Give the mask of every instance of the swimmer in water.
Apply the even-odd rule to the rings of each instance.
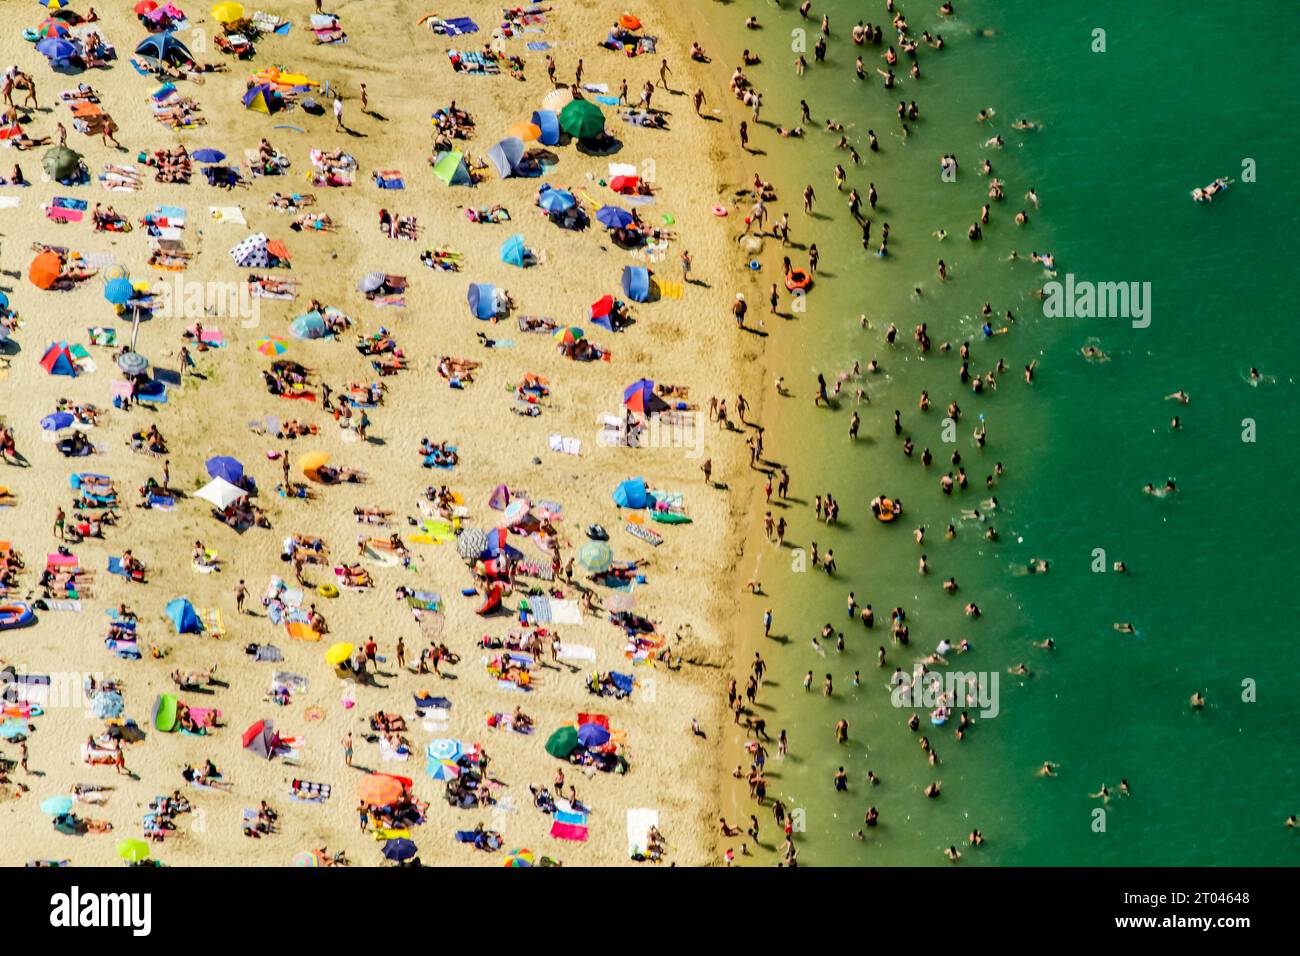
[[[1191,697],[1189,702],[1192,709],[1201,710],[1205,705],[1205,699],[1199,692],[1195,692]]]
[[[1057,771],[1060,765],[1049,761],[1045,761],[1038,771],[1038,775],[1044,777],[1053,777],[1057,776]]]
[[[1090,797],[1095,799],[1100,798],[1108,805],[1110,793],[1108,786],[1103,783],[1097,793],[1089,794]]]
[[[1022,118],[1017,120],[1013,123],[1013,127],[1018,130],[1036,130],[1040,126],[1036,123]]]
[[[1044,641],[1034,642],[1033,646],[1039,649],[1054,650],[1056,646],[1053,639],[1049,637],[1043,640]]]
[[[1190,397],[1187,392],[1180,390],[1165,396],[1165,400],[1177,400],[1180,404],[1187,405],[1190,401]]]
[[[1086,345],[1079,350],[1083,356],[1090,361],[1099,362],[1105,362],[1110,360],[1110,356],[1103,350],[1095,346],[1090,345]]]
[[[1136,634],[1136,629],[1130,622],[1117,622],[1113,624],[1113,628],[1120,633],[1131,634]]]

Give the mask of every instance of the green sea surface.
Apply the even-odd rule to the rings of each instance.
[[[1290,166],[1297,144],[1293,66],[1300,27],[1284,4],[956,1],[956,17],[939,17],[937,1],[899,3],[916,37],[925,29],[945,37],[943,52],[921,46],[919,81],[900,52],[898,89],[885,90],[875,70],[893,37],[884,4],[818,0],[803,21],[791,2],[703,3],[708,50],[727,76],[748,47],[763,58],[746,72],[765,97],[760,124],[752,124],[753,168],[779,187],[773,213],[791,212],[794,248],[769,240],[749,289],[752,319],[764,317],[769,378],[762,412],[768,458],[791,468],[791,501],[772,507],[790,523],[785,550],[752,536],[739,571],[760,577],[768,596],[738,599],[743,635],[734,666],[740,681],[756,649],[769,664],[756,715],[790,735],[789,757],[768,756],[769,793],[798,811],[801,865],[945,864],[943,848],[958,845],[965,865],[1082,865],[1293,864],[1300,856],[1300,835],[1282,824],[1299,806],[1295,486],[1300,450],[1295,413],[1295,255],[1300,182]],[[974,644],[951,668],[999,675],[998,712],[955,740],[955,721],[910,732],[886,689],[894,665],[909,670],[944,638]],[[1050,279],[1029,252],[1053,252],[1058,280],[1150,283],[1150,327],[1121,318],[1049,318],[1031,293]],[[820,272],[802,313],[766,317],[766,291],[786,254],[802,267],[811,241],[821,250]],[[754,862],[774,863],[781,838],[770,817],[728,776],[723,809],[733,823],[757,812],[763,832]],[[889,258],[863,251],[844,197],[877,186],[871,250],[889,222]],[[814,408],[815,382],[875,358],[884,372],[845,382],[837,409]],[[979,243],[965,239],[989,187],[977,166],[987,156],[1007,189]],[[973,371],[1007,361],[996,391],[976,395],[958,380],[960,342],[971,342]],[[956,446],[970,477],[970,489],[945,497],[937,484]],[[796,571],[794,550],[834,548],[838,572]],[[890,526],[874,521],[867,502],[880,493],[902,498],[906,515]],[[1009,334],[982,338],[980,308],[1014,312]],[[858,19],[884,25],[884,46],[853,46],[848,33]],[[812,498],[830,492],[843,506],[836,527],[815,524]],[[1237,181],[1211,204],[1193,203],[1189,192],[1221,175]],[[774,127],[798,124],[798,100],[807,99],[814,118],[802,140],[780,138]],[[822,125],[836,118],[863,158],[855,168]],[[848,591],[877,612],[873,632],[845,616]],[[889,610],[907,609],[911,645],[890,643]],[[826,621],[845,634],[846,651],[811,646]],[[792,29],[806,28],[808,71],[795,77]],[[964,410],[954,447],[940,433],[950,400]],[[996,513],[982,507],[995,461],[1004,464]],[[894,108],[915,99],[922,113],[902,139]],[[832,26],[826,63],[812,62],[822,13]],[[917,450],[908,460],[891,428],[895,408]],[[728,766],[745,762],[740,728],[728,730]],[[956,183],[940,181],[939,157],[953,152],[960,163]],[[804,216],[799,197],[806,182],[816,188],[818,218]],[[729,101],[718,114],[732,132],[749,111]],[[936,347],[921,357],[910,334],[923,321]],[[1099,549],[1131,573],[1095,573]],[[867,805],[878,806],[882,822],[857,839]],[[1164,499],[1142,493],[1171,477],[1179,491]],[[845,191],[837,195],[831,169],[839,161],[849,170]],[[1104,782],[1115,793],[1123,777],[1133,796],[1092,797]],[[932,768],[918,743],[927,734],[941,761]],[[762,638],[763,608],[774,608],[773,639]],[[1050,561],[1049,574],[1024,573],[1031,557]],[[977,449],[971,434],[982,414],[988,446]],[[983,508],[987,522],[961,521],[961,508]],[[850,721],[849,743],[835,743],[834,722]],[[846,434],[854,409],[863,417],[857,442]],[[1084,344],[1104,349],[1109,361],[1086,361]],[[971,850],[965,837],[978,826],[988,842]],[[835,792],[832,776],[843,765],[849,791]],[[777,399],[770,382],[781,374],[791,395]],[[853,59],[861,54],[870,80],[855,80]],[[1036,775],[1045,760],[1060,765],[1053,780]],[[1246,378],[1252,365],[1270,379],[1256,388]],[[1024,384],[1022,367],[1037,359],[1035,384]],[[939,800],[921,794],[931,780],[943,781]],[[1192,396],[1186,407],[1164,398],[1181,388]],[[867,128],[879,135],[881,153],[867,151]],[[1033,132],[1013,129],[1020,116],[1042,125]],[[927,415],[916,408],[922,388],[934,402]],[[883,342],[890,321],[900,328],[896,346]],[[945,595],[939,582],[952,575],[961,591]],[[983,608],[979,621],[962,613],[967,600]],[[928,470],[917,459],[928,445],[937,459]],[[824,674],[834,674],[834,696],[820,692]],[[1188,703],[1197,690],[1209,703],[1198,713]],[[1024,207],[1031,223],[1017,228],[1011,217]],[[1033,186],[1042,209],[1020,198]],[[1024,661],[1032,676],[1007,673]],[[935,277],[942,256],[951,279]],[[1050,635],[1055,651],[1032,646]],[[741,28],[752,13],[763,29]]]

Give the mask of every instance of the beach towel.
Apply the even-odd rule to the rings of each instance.
[[[379,171],[374,174],[374,180],[380,189],[396,189],[400,190],[405,188],[404,180],[400,171],[394,170],[387,170],[385,171]]]
[[[561,822],[557,819],[551,826],[550,835],[557,839],[575,842],[586,842],[588,838],[588,831],[587,826]]]
[[[224,622],[220,608],[198,608],[198,615],[203,625],[205,633],[214,638],[221,638],[225,636]]]
[[[581,606],[578,601],[550,599],[550,623],[568,625],[580,625],[584,622]]]
[[[0,196],[0,209],[10,209],[19,208],[21,203],[21,197],[15,196]]]
[[[552,433],[548,439],[548,445],[551,450],[557,452],[576,456],[580,456],[581,443],[580,439],[572,437],[566,437],[562,436],[557,433]]]
[[[327,784],[295,779],[291,784],[290,795],[292,799],[302,802],[323,802],[329,799],[331,795],[331,785]]]
[[[321,638],[321,633],[310,628],[307,624],[300,622],[287,622],[285,625],[286,631],[291,639],[310,642],[318,642]]]
[[[262,662],[280,662],[284,660],[282,651],[278,647],[268,644],[263,645],[258,645],[257,649],[253,656],[255,661]]]
[[[558,655],[559,660],[595,662],[597,656],[595,647],[569,643],[561,643],[558,649]]]
[[[657,828],[659,824],[659,814],[656,809],[642,808],[630,809],[626,811],[627,826],[628,856],[634,858],[645,855],[648,843],[649,832],[651,828]]]
[[[218,222],[230,224],[248,225],[243,215],[241,207],[237,206],[215,207],[210,207],[210,215],[212,219]]]
[[[527,48],[529,51],[536,52],[545,51],[551,49],[552,45],[546,41],[531,41],[527,43]]]

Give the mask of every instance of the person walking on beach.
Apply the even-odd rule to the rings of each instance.
[[[351,768],[353,764],[353,734],[349,731],[342,740],[344,762],[347,767]]]
[[[369,104],[367,90],[365,82],[359,85],[359,107],[362,114],[370,115]]]
[[[245,603],[247,596],[247,590],[244,579],[240,579],[235,589],[235,596],[237,613],[242,614],[245,610]]]
[[[815,191],[812,185],[808,183],[803,191],[803,206],[805,214],[811,215],[813,210],[813,205],[815,198]]]
[[[701,471],[703,472],[706,484],[712,486],[712,460],[707,458],[701,467]]]
[[[659,79],[665,90],[671,90],[666,77],[672,73],[668,63],[667,59],[662,59],[659,71]]]
[[[684,250],[681,255],[681,264],[683,277],[683,281],[688,283],[691,282],[690,276],[693,260],[689,250]]]
[[[743,293],[737,293],[732,309],[733,315],[736,321],[738,330],[745,330],[745,318],[747,311],[747,304],[745,301]]]
[[[698,88],[692,96],[692,100],[695,114],[700,116],[700,110],[706,99],[704,92],[702,88]]]
[[[346,131],[343,121],[343,109],[344,105],[340,94],[336,93],[333,102],[333,111],[336,123],[336,131]]]
[[[741,121],[739,125],[739,136],[742,149],[748,152],[748,125],[746,121]]]
[[[553,88],[558,88],[557,73],[557,66],[553,57],[549,53],[546,57],[546,70],[548,78],[552,84]]]

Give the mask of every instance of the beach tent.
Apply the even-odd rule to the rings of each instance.
[[[621,283],[624,292],[633,302],[644,302],[649,298],[651,281],[648,269],[642,266],[630,266],[624,266]]]
[[[448,185],[470,185],[472,181],[462,153],[456,150],[437,154],[433,168],[434,174]]]
[[[494,318],[497,314],[497,297],[495,287],[489,284],[474,283],[469,286],[467,298],[472,314],[477,318],[483,320]]]
[[[561,129],[578,139],[590,139],[600,134],[605,129],[605,118],[598,106],[587,100],[572,100],[560,111],[559,120]]]
[[[193,61],[193,56],[183,43],[169,30],[146,38],[135,48],[136,55],[160,62],[166,62],[174,64],[180,62]]]
[[[626,388],[623,397],[623,404],[627,409],[647,415],[666,410],[669,406],[655,393],[655,383],[651,380],[642,378]]]
[[[625,228],[635,222],[633,214],[619,206],[609,205],[604,205],[597,211],[595,217],[597,221],[607,228],[612,229]]]
[[[163,733],[170,733],[175,731],[178,725],[178,715],[177,698],[170,694],[159,694],[155,701],[152,716],[152,722],[156,730]]]
[[[282,95],[268,84],[260,83],[249,89],[242,97],[242,103],[246,109],[270,115],[284,108],[284,103]]]
[[[503,262],[520,267],[525,267],[530,254],[525,244],[523,234],[514,234],[505,240],[500,249],[500,257]]]
[[[329,334],[323,315],[318,311],[313,311],[299,316],[292,321],[289,328],[291,334],[296,338],[302,340],[317,339],[325,337]]]
[[[270,256],[268,252],[268,238],[263,234],[259,233],[250,236],[239,243],[230,250],[230,255],[238,266],[248,268],[267,267],[270,262]]]
[[[538,140],[542,145],[553,146],[559,144],[560,131],[558,114],[548,109],[533,112],[531,122],[541,131]]]
[[[280,742],[279,736],[274,730],[274,723],[269,719],[264,719],[256,722],[245,731],[242,737],[242,747],[268,760],[272,758]]]
[[[192,633],[202,633],[203,626],[193,606],[187,598],[175,598],[166,605],[165,613],[174,625],[177,634]]]
[[[514,137],[509,137],[500,141],[488,150],[487,157],[502,178],[508,178],[514,175],[516,168],[522,159],[525,149],[522,139]]]
[[[42,168],[53,180],[66,180],[75,175],[80,167],[83,158],[81,154],[65,146],[54,146],[45,151],[42,157]]]
[[[70,413],[61,411],[47,415],[40,419],[40,425],[44,431],[55,432],[59,431],[72,425],[77,420]]]
[[[220,478],[230,483],[238,483],[244,475],[244,466],[235,458],[228,456],[215,456],[205,461],[205,468],[208,475],[213,478]]]
[[[564,213],[576,205],[577,201],[573,194],[567,191],[546,187],[537,200],[538,207],[548,213]]]
[[[222,477],[213,477],[215,478],[201,489],[194,493],[197,498],[209,502],[219,510],[223,510],[236,501],[246,496],[247,492]]]
[[[648,500],[646,484],[643,478],[638,477],[620,482],[613,492],[613,500],[619,508],[642,509],[647,506]]]
[[[58,342],[51,344],[40,361],[40,365],[45,369],[48,374],[72,376],[76,376],[76,368],[66,342]]]
[[[497,485],[491,494],[488,500],[488,507],[494,510],[504,510],[506,506],[510,503],[511,497],[509,490],[506,484],[502,483]]]

